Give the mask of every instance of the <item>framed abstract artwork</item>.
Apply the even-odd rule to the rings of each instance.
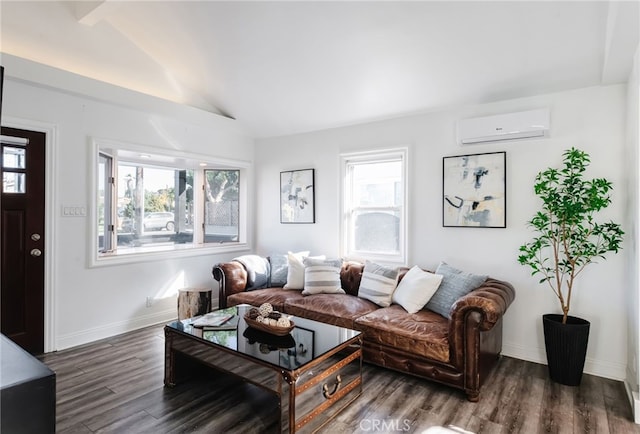
[[[443,157],[443,227],[473,227],[506,228],[506,152],[494,152],[490,153]]]
[[[280,219],[281,223],[315,223],[314,184],[314,169],[304,169],[306,170],[285,171],[280,173]]]

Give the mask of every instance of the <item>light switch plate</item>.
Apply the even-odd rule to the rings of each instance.
[[[62,216],[65,217],[85,217],[86,215],[86,206],[78,205],[63,205],[62,208]]]

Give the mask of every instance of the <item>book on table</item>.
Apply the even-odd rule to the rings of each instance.
[[[232,313],[224,312],[211,312],[200,317],[194,320],[191,325],[195,327],[207,328],[208,329],[212,328],[219,329],[225,328],[230,329],[237,327],[238,321],[238,316]]]

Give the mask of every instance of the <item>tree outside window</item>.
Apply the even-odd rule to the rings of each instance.
[[[221,243],[226,242],[237,241],[239,236],[239,188],[240,174],[239,170],[205,170],[205,201],[204,236],[205,242],[216,242]]]

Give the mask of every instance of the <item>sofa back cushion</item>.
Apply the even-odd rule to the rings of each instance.
[[[344,261],[340,273],[341,286],[347,294],[357,296],[364,268],[364,264],[359,262],[351,261]]]
[[[401,282],[406,274],[410,269],[410,267],[403,266],[398,268],[398,284]],[[430,270],[426,270],[424,271],[428,271]]]

